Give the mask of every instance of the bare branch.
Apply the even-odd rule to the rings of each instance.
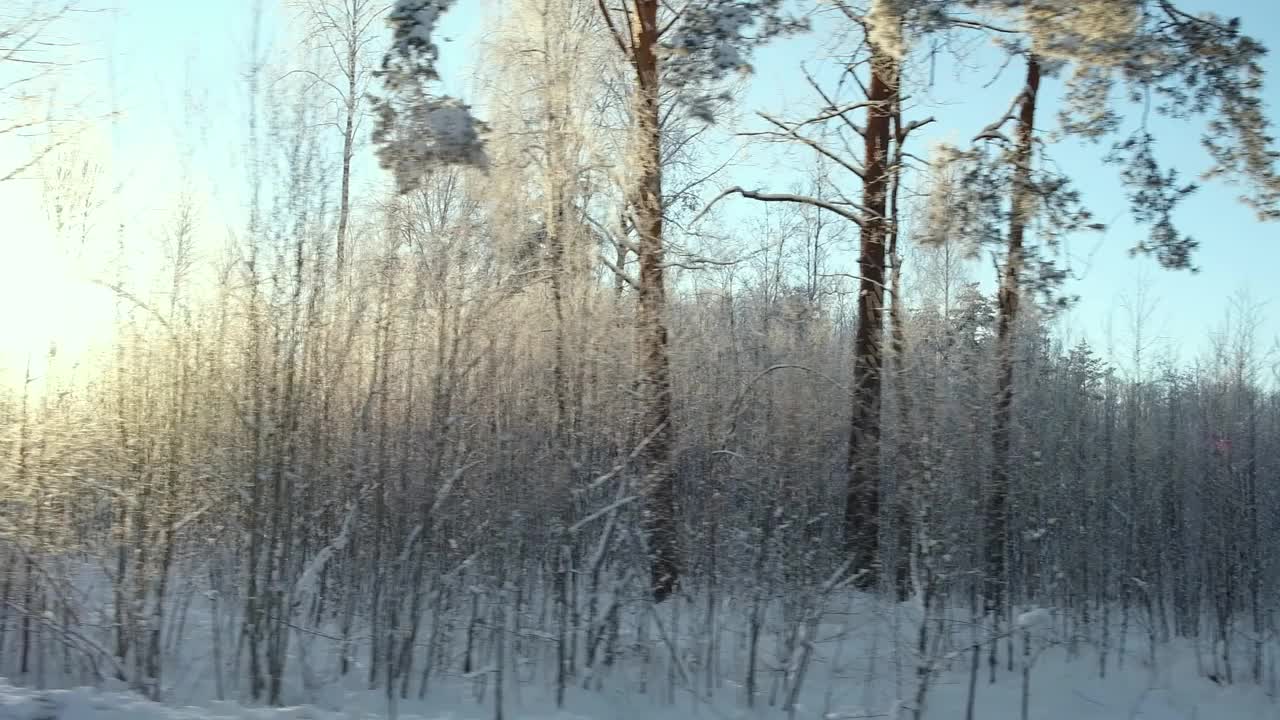
[[[802,70],[808,83],[819,95],[831,110],[836,111],[835,116],[840,118],[845,124],[850,129],[858,135],[863,136],[866,132],[854,121],[848,117],[847,112],[857,108],[840,109],[840,105],[835,102],[822,88],[815,78],[806,70],[808,69],[802,67]],[[866,103],[859,103],[857,107],[863,107]],[[866,90],[863,86],[863,93],[866,94]]]
[[[973,138],[973,142],[977,142],[984,139],[995,140],[1008,141],[1008,139],[1001,131],[1005,124],[1016,119],[1016,110],[1021,102],[1026,90],[1016,95],[1003,116],[985,127]]]
[[[763,202],[781,202],[808,205],[829,211],[846,219],[862,228],[864,221],[863,217],[857,212],[828,201],[809,196],[789,193],[777,194],[746,190],[740,187],[733,187],[724,191],[710,202],[694,219],[691,224],[699,219],[723,198],[735,194],[741,195],[742,197]]]
[[[618,267],[602,254],[597,255],[602,263],[616,274],[620,278],[622,279],[634,289],[639,290],[640,288],[639,282],[620,268]]]
[[[597,0],[597,6],[606,24],[608,30],[619,50],[628,58],[632,58],[632,53],[628,46],[628,43],[624,40],[615,23],[609,10],[606,6],[604,0]]]
[[[932,116],[922,120],[918,120],[907,123],[904,127],[900,129],[897,135],[897,140],[900,145],[907,137],[913,131],[936,121]]]
[[[765,113],[760,111],[759,116],[782,130],[784,135],[812,148],[814,151],[838,164],[859,178],[865,180],[864,170],[852,162],[847,160],[815,141],[798,133],[797,126],[789,126]]]

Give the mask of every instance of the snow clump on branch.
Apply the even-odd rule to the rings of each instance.
[[[709,89],[732,72],[750,73],[753,69],[748,59],[752,50],[777,36],[806,29],[804,21],[781,15],[781,0],[710,0],[700,4],[688,7],[662,49],[667,59],[664,70],[664,81],[678,91],[680,101],[693,116],[705,122],[713,122],[716,102],[727,99],[727,94]]]
[[[376,75],[382,82],[386,96],[374,98],[375,126],[372,137],[381,167],[392,171],[401,193],[416,188],[424,175],[436,166],[454,164],[483,167],[487,164],[481,136],[487,127],[472,115],[470,107],[456,98],[433,94],[427,85],[440,79],[435,65],[440,51],[431,38],[441,17],[455,0],[396,0],[386,20],[392,31],[392,42]]]

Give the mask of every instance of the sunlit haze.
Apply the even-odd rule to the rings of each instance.
[[[177,193],[191,187],[213,211],[199,214],[200,233],[215,253],[227,237],[246,228],[246,79],[254,3],[164,3],[151,0],[124,0],[114,6],[73,18],[60,29],[70,41],[81,43],[75,62],[54,84],[57,100],[75,104],[60,113],[89,131],[92,160],[102,163],[91,237],[83,243],[53,236],[41,180],[50,164],[35,167],[21,180],[0,184],[0,217],[5,217],[3,287],[4,306],[25,308],[4,318],[9,331],[0,336],[0,362],[10,374],[24,367],[27,355],[57,340],[70,354],[109,334],[108,297],[89,285],[111,271],[105,264],[123,238],[136,278],[147,277],[141,259],[153,256]],[[1069,244],[1065,260],[1073,275],[1064,288],[1081,299],[1059,327],[1069,338],[1089,338],[1096,347],[1125,343],[1123,300],[1137,292],[1139,277],[1155,307],[1150,333],[1185,361],[1205,351],[1207,334],[1224,321],[1232,298],[1242,292],[1266,308],[1280,302],[1270,268],[1280,261],[1275,227],[1261,223],[1235,200],[1236,190],[1220,182],[1208,184],[1176,214],[1182,229],[1201,240],[1198,275],[1161,272],[1152,261],[1126,254],[1140,230],[1128,222],[1115,173],[1102,167],[1103,148],[1070,142],[1052,155],[1072,173],[1097,217],[1111,226],[1103,236],[1081,235]],[[939,140],[961,141],[989,122],[990,111],[1016,87],[1016,72],[977,69],[989,51],[977,44],[964,67],[932,66],[930,87],[911,101],[920,115],[947,113],[952,120],[922,129],[920,147]],[[808,157],[776,144],[744,146],[724,127],[711,130],[721,138],[706,145],[710,163],[734,157],[719,183],[782,191],[804,179]],[[495,34],[485,18],[499,17],[503,4],[487,0],[446,15],[441,31],[445,89],[484,107],[486,97],[477,90],[475,54]],[[754,111],[783,112],[809,100],[797,67],[817,47],[804,36],[763,48],[742,97],[747,126]],[[269,70],[268,88],[299,58],[295,5],[263,1],[259,51]],[[1196,123],[1167,123],[1165,150],[1189,178],[1205,166]],[[1249,30],[1271,46],[1280,45],[1280,25],[1270,4],[1233,1],[1191,4],[1254,20]],[[365,122],[357,144],[355,187],[362,194],[385,187],[386,178],[371,159]],[[41,140],[25,137],[0,140],[0,155],[19,163]],[[745,230],[761,208],[726,202],[724,220]],[[1280,338],[1280,313],[1268,312],[1259,334],[1264,346]],[[1271,75],[1280,75],[1280,57],[1273,52],[1264,63]],[[989,262],[977,263],[978,278],[985,278]]]

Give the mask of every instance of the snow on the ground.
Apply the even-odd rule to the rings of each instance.
[[[1154,676],[1137,668],[1113,673],[1101,681],[1088,661],[1046,657],[1034,670],[1030,717],[1036,720],[1255,720],[1280,718],[1280,707],[1258,688],[1219,686],[1193,675],[1194,669],[1177,662]],[[174,707],[148,701],[133,693],[86,688],[41,691],[12,685],[0,678],[0,720],[371,720],[391,717],[379,693],[352,693],[339,711],[308,706],[278,708],[244,707],[228,702],[211,701],[200,707]],[[504,716],[509,720],[690,720],[697,717],[715,720],[771,720],[789,717],[780,707],[758,707],[752,712],[727,698],[713,704],[684,695],[671,704],[653,697],[607,692],[571,695],[570,710],[557,712],[541,703],[511,703]],[[894,703],[865,706],[846,695],[843,702],[834,698],[799,706],[794,717],[827,720],[861,717],[911,718],[908,704],[896,709]],[[993,686],[980,679],[975,716],[987,720],[1016,720],[1019,716],[1020,687],[1014,674],[1002,674],[1002,681]],[[425,703],[411,702],[394,716],[399,720],[490,720],[495,716],[491,704],[447,702],[442,705],[429,699]],[[946,673],[932,690],[926,718],[939,720],[964,718],[966,686],[961,673]],[[850,679],[848,691],[860,683]]]
[[[170,707],[142,699],[136,694],[125,692],[109,692],[86,688],[40,691],[0,682],[0,720],[324,720],[367,716],[329,713],[310,708],[249,709],[226,704],[216,704],[205,708]]]
[[[1019,614],[1016,619],[1016,623],[1019,628],[1023,628],[1032,629],[1041,626],[1050,624],[1053,618],[1051,611],[1043,608],[1037,608]]]
[[[146,700],[133,693],[105,691],[88,688],[43,691],[13,686],[0,677],[0,720],[380,720],[389,717],[385,709],[356,708],[335,712],[308,706],[277,708],[248,708],[225,702],[212,702],[206,707],[172,707]],[[399,720],[492,720],[493,710],[478,706],[468,709],[452,710],[426,715],[398,713]],[[519,713],[507,715],[518,720],[595,720],[568,713],[533,715]]]
[[[832,613],[821,620],[811,662],[794,715],[785,710],[779,675],[789,656],[778,644],[783,627],[775,617],[760,640],[757,706],[748,710],[745,700],[746,653],[742,633],[747,619],[728,610],[719,615],[722,654],[709,683],[698,653],[701,628],[666,618],[679,646],[690,651],[680,672],[673,672],[663,651],[645,655],[628,650],[641,640],[624,629],[618,664],[595,677],[590,691],[579,677],[566,694],[566,710],[556,711],[550,646],[531,641],[515,646],[504,684],[504,720],[847,720],[851,718],[909,719],[915,694],[917,608],[909,603],[890,607],[857,594],[831,601]],[[429,693],[419,701],[416,680],[408,698],[389,709],[384,691],[367,689],[366,647],[357,647],[352,673],[344,678],[337,674],[338,647],[324,633],[294,637],[284,689],[285,708],[248,707],[214,697],[243,698],[242,675],[224,660],[220,671],[210,642],[216,628],[225,628],[225,648],[234,646],[234,629],[197,601],[188,608],[176,640],[166,645],[161,704],[147,701],[117,684],[104,689],[34,690],[37,677],[0,677],[0,720],[446,720],[493,720],[494,678],[445,670],[433,675]],[[1145,634],[1131,628],[1127,642],[1114,632],[1104,677],[1100,677],[1098,643],[1064,634],[1061,612],[1035,606],[1014,614],[1014,669],[1005,667],[1010,644],[1002,642],[997,683],[989,683],[985,649],[975,687],[974,717],[984,720],[1019,720],[1023,688],[1021,666],[1028,662],[1030,720],[1280,720],[1280,700],[1267,692],[1278,684],[1268,676],[1261,687],[1241,676],[1238,664],[1236,684],[1220,684],[1205,676],[1215,671],[1218,653],[1211,644],[1178,639],[1149,648]],[[927,695],[926,720],[961,720],[969,696],[971,626],[958,610],[951,613],[951,645],[936,652]],[[59,662],[49,662],[45,683],[67,686],[92,680],[58,676]],[[83,596],[110,599],[97,583],[85,581]],[[16,672],[17,666],[0,653],[0,672]],[[104,604],[93,611],[110,618],[110,607]],[[1024,642],[1029,639],[1035,651],[1023,656]],[[686,670],[693,674],[691,683],[679,677]]]

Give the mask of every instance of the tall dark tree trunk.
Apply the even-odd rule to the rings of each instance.
[[[913,508],[917,506],[922,476],[916,439],[911,427],[913,400],[908,384],[907,345],[902,287],[902,257],[899,247],[899,193],[901,185],[901,168],[906,130],[902,124],[899,89],[895,81],[891,116],[894,132],[894,147],[888,205],[887,247],[892,266],[889,283],[891,295],[890,315],[891,341],[894,369],[894,391],[897,407],[895,500],[894,504],[895,558],[894,586],[897,599],[904,602],[912,591],[911,562],[915,541]]]
[[[1021,274],[1024,258],[1024,236],[1029,219],[1034,120],[1040,79],[1040,67],[1037,57],[1030,55],[1027,61],[1027,77],[1020,103],[1013,160],[1015,164],[1008,251],[1001,277],[998,298],[997,347],[998,364],[992,432],[993,459],[990,485],[986,494],[984,511],[985,557],[984,598],[987,611],[997,623],[1003,608],[1007,589],[1007,575],[1009,470],[1011,447],[1011,416],[1014,387],[1014,334],[1019,311]]]
[[[854,342],[853,401],[848,450],[848,485],[844,520],[846,548],[853,556],[853,571],[859,573],[858,586],[871,587],[877,582],[879,547],[880,469],[879,465],[882,347],[887,218],[887,198],[890,180],[891,119],[897,72],[897,62],[878,48],[873,47],[865,140],[863,204],[866,210],[861,230],[859,268],[858,323]]]
[[[631,59],[636,76],[633,104],[636,144],[637,180],[630,203],[638,236],[639,285],[637,295],[636,337],[640,375],[640,436],[645,443],[638,457],[645,495],[643,514],[644,533],[649,546],[653,598],[660,603],[675,591],[679,575],[680,554],[676,529],[674,474],[671,458],[674,433],[671,424],[670,369],[667,332],[663,316],[665,309],[663,222],[659,97],[660,81],[658,51],[659,37],[658,0],[636,0],[630,13]]]

